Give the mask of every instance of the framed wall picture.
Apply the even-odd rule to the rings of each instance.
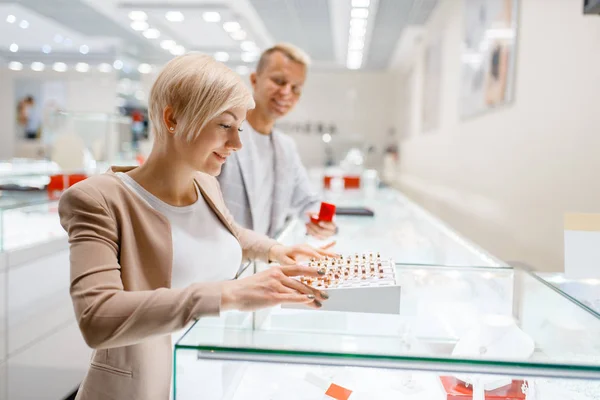
[[[467,117],[479,114],[511,103],[514,99],[515,64],[517,44],[519,0],[465,0],[465,11],[464,38],[461,57],[461,73],[460,112],[462,117]]]

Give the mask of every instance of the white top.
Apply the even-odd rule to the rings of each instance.
[[[256,131],[247,123],[244,128],[251,131],[251,137],[259,153],[259,157],[255,160],[254,186],[260,195],[256,197],[256,203],[253,212],[256,214],[254,219],[256,223],[253,227],[253,230],[261,234],[268,234],[272,217],[271,213],[273,204],[273,200],[275,180],[275,158],[273,145],[271,135],[262,134]]]
[[[154,209],[164,215],[168,220],[171,226],[173,249],[173,262],[171,288],[182,288],[197,282],[213,282],[234,279],[242,260],[242,250],[238,241],[230,231],[225,227],[207,203],[197,187],[198,200],[193,204],[188,206],[178,207],[167,204],[147,191],[128,175],[124,173],[115,174],[136,194]]]

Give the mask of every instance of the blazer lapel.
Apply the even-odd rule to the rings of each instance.
[[[278,232],[275,232],[282,214],[286,212],[283,199],[282,200],[283,190],[286,184],[286,180],[290,177],[287,176],[287,171],[285,167],[285,149],[280,142],[278,134],[274,131],[271,135],[274,153],[274,183],[273,198],[269,236],[273,237]]]
[[[249,207],[248,213],[249,211],[251,218],[253,227],[256,227],[255,214],[253,211],[256,201],[257,190],[254,184],[256,178],[254,165],[254,161],[258,155],[254,142],[251,137],[253,133],[252,128],[247,122],[244,122],[244,129],[240,135],[244,147],[243,151],[236,152],[233,156],[237,157],[244,188],[245,186]]]

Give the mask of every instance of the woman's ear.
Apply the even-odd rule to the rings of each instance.
[[[171,106],[166,106],[163,111],[163,123],[165,124],[166,130],[170,133],[175,133],[176,131],[177,125],[177,121],[176,121],[173,109]]]

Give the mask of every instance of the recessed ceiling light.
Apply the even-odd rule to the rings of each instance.
[[[47,54],[51,53],[52,49],[52,47],[51,46],[46,44],[47,45],[42,46],[42,52],[46,54]]]
[[[257,50],[257,48],[256,44],[252,41],[245,41],[240,44],[241,49],[248,52]]]
[[[370,0],[352,0],[352,7],[369,7],[370,3]]]
[[[242,53],[241,56],[242,61],[250,63],[256,61],[257,57],[257,54],[255,53],[245,52],[247,53]]]
[[[324,143],[330,143],[332,139],[331,135],[328,133],[326,133],[322,135],[322,139]]]
[[[367,23],[368,22],[364,19],[361,19],[355,18],[350,20],[350,26],[352,27],[361,28],[365,28]]]
[[[364,47],[364,38],[350,38],[349,42],[348,47],[350,50],[362,50]]]
[[[141,20],[135,20],[137,21],[133,21],[130,25],[131,28],[136,31],[143,31],[149,28],[149,24],[145,21]]]
[[[235,69],[236,72],[241,75],[247,75],[249,72],[250,71],[248,67],[246,66],[237,66]]]
[[[231,38],[235,40],[245,40],[247,37],[247,35],[245,31],[243,30],[239,30],[230,33]]]
[[[241,27],[239,23],[237,22],[231,21],[229,22],[225,22],[223,25],[223,29],[227,32],[229,33],[237,31],[241,29]]]
[[[79,49],[80,53],[86,55],[84,54],[88,54],[90,49],[89,50],[89,46],[85,45],[81,45]]]
[[[349,32],[350,34],[350,36],[356,37],[360,37],[365,35],[366,33],[366,28],[358,27],[351,27]]]
[[[52,69],[57,72],[63,72],[67,71],[68,68],[66,64],[62,62],[55,62]]]
[[[89,64],[85,63],[77,63],[75,67],[75,69],[76,71],[84,73],[89,71],[90,67]]]
[[[180,22],[184,21],[184,17],[185,18],[183,13],[179,11],[170,11],[165,14],[165,17],[168,21],[173,22]]]
[[[169,50],[172,55],[173,55],[177,56],[182,55],[185,53],[185,49],[184,46],[180,45],[178,45]]]
[[[13,15],[8,15],[6,19],[7,22],[11,24],[15,22],[16,22],[16,17]]]
[[[111,72],[113,67],[110,64],[106,63],[102,63],[98,65],[98,71],[102,72],[103,73],[107,73]]]
[[[348,69],[352,69],[355,70],[360,68],[361,64],[362,63],[358,62],[347,61],[347,63],[346,65]]]
[[[23,29],[27,29],[29,26],[29,22],[27,20],[23,20],[19,23],[19,27]]]
[[[221,17],[220,13],[212,11],[208,12],[204,12],[203,15],[203,19],[207,22],[215,23],[221,21]]]
[[[19,47],[16,43],[12,43],[9,47],[9,50],[12,52],[17,52],[19,48]]]
[[[113,63],[113,67],[117,70],[121,70],[122,69],[124,65],[123,61],[119,60],[115,60]]]
[[[152,66],[148,64],[144,63],[143,63],[138,66],[138,71],[143,74],[147,74],[151,72],[152,72]]]
[[[222,62],[226,62],[228,61],[230,57],[228,53],[226,52],[217,52],[214,54],[214,58],[218,61]]]
[[[54,41],[57,43],[62,43],[64,38],[63,37],[62,35],[58,34],[57,33],[54,37]]]
[[[351,10],[351,18],[360,18],[364,19],[368,18],[369,12],[369,10],[364,8],[355,8]]]
[[[156,38],[160,37],[160,31],[154,28],[150,28],[146,30],[143,33],[144,36],[149,39],[158,39]]]
[[[145,21],[147,18],[147,14],[143,11],[130,11],[128,15],[131,20],[138,21]]]
[[[39,72],[43,71],[45,68],[45,67],[44,63],[40,62],[33,62],[31,65],[31,69],[34,71]]]
[[[160,44],[162,49],[169,50],[176,46],[176,42],[173,40],[162,40]]]
[[[23,64],[19,62],[13,61],[11,62],[9,62],[8,67],[10,70],[17,71],[21,71],[23,68]]]

